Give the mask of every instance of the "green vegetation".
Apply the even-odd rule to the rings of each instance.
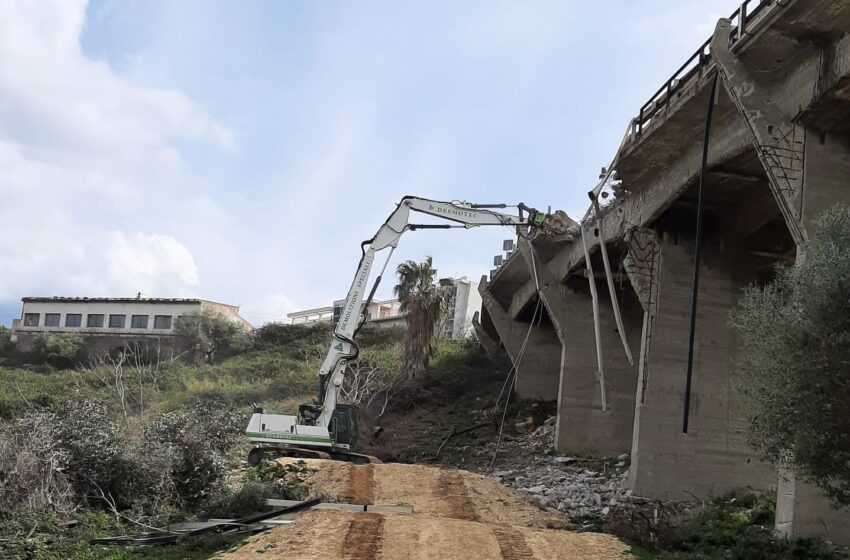
[[[327,349],[329,334],[326,326],[306,328],[272,324],[257,330],[249,346],[240,353],[218,363],[185,364],[177,359],[151,363],[137,358],[131,348],[124,357],[105,357],[81,368],[58,370],[35,355],[19,355],[11,351],[0,358],[0,419],[14,419],[27,410],[57,407],[67,400],[73,400],[83,396],[106,403],[114,410],[126,410],[128,416],[143,416],[149,412],[177,410],[212,401],[223,401],[249,413],[253,402],[262,403],[269,408],[283,410],[308,397],[314,388],[316,371]]]
[[[85,511],[69,516],[48,512],[30,515],[0,518],[0,558],[10,560],[206,560],[218,552],[240,545],[244,537],[237,536],[209,534],[198,537],[184,539],[174,546],[133,548],[125,547],[95,546],[88,544],[90,539],[110,535],[122,535],[133,528],[105,512]],[[76,526],[64,529],[59,523],[69,520],[76,521]]]
[[[788,540],[778,539],[773,532],[774,519],[773,496],[765,495],[752,495],[739,498],[721,499],[708,503],[694,519],[682,525],[674,524],[663,534],[658,535],[656,542],[633,547],[632,553],[642,560],[847,560],[850,556],[847,552],[835,548],[817,539],[802,539]]]
[[[0,356],[0,558],[77,559],[182,558],[203,559],[239,541],[228,536],[187,539],[172,547],[134,549],[91,546],[87,541],[94,536],[134,534],[172,522],[196,518],[234,517],[261,510],[268,497],[303,498],[305,491],[284,472],[244,469],[239,465],[247,450],[242,434],[254,401],[281,412],[293,410],[298,402],[308,399],[329,340],[328,326],[305,328],[269,324],[238,345],[220,345],[199,364],[188,364],[178,360],[152,361],[146,353],[132,347],[117,355],[101,355],[74,369],[62,369],[47,353],[18,354],[6,343]],[[399,366],[381,344],[363,354],[378,368]],[[73,519],[79,523],[71,529],[58,522]],[[377,339],[396,334],[374,334]]]
[[[805,477],[821,487],[836,504],[850,504],[850,418],[846,410],[850,399],[850,208],[835,205],[817,220],[814,238],[807,248],[804,261],[796,266],[781,270],[773,283],[764,287],[751,287],[745,294],[740,310],[734,314],[733,320],[745,350],[740,366],[740,385],[750,416],[750,441],[774,463],[793,463]]]
[[[251,342],[250,338],[242,326],[220,313],[209,309],[205,309],[199,313],[180,317],[176,325],[176,332],[187,340],[192,348],[196,350],[207,364],[241,352],[250,346]]]
[[[75,366],[84,361],[86,357],[85,343],[81,337],[71,334],[58,334],[44,333],[35,338],[33,352],[35,360],[43,362],[57,368],[67,368]]]

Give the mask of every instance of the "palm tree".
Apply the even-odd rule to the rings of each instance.
[[[408,379],[412,379],[426,369],[432,353],[431,341],[434,335],[435,325],[439,322],[446,310],[451,291],[452,283],[451,279],[441,279],[435,282],[437,271],[432,264],[432,257],[428,256],[422,264],[408,259],[397,267],[398,282],[393,291],[400,302],[400,311],[406,314],[407,331],[405,337],[403,368],[407,373]]]

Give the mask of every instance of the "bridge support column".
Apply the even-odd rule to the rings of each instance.
[[[733,490],[750,487],[767,489],[776,481],[770,465],[761,464],[746,442],[744,416],[737,401],[732,375],[737,344],[734,332],[728,325],[730,310],[737,304],[741,288],[750,281],[745,258],[731,247],[722,252],[706,247],[701,265],[690,423],[690,433],[682,434],[683,407],[694,254],[693,241],[667,236],[658,239],[652,232],[640,231],[631,239],[627,270],[645,307],[644,338],[641,350],[641,386],[638,390],[630,484],[637,495],[661,499],[689,499],[721,495]],[[635,247],[637,239],[645,244],[642,258]]]
[[[658,306],[658,289],[661,260],[660,240],[654,230],[646,228],[633,228],[626,233],[627,253],[623,265],[643,311],[640,349],[637,366],[637,380],[634,403],[634,418],[631,445],[631,464],[630,471],[632,475],[638,471],[640,456],[639,452],[641,417],[648,381],[649,352],[651,345],[652,333]]]
[[[532,277],[537,276],[541,301],[545,306],[560,341],[560,386],[558,394],[558,416],[556,424],[556,448],[559,452],[577,455],[611,456],[629,452],[630,446],[634,411],[635,367],[629,364],[624,354],[606,289],[600,288],[600,312],[603,353],[608,410],[603,411],[596,372],[597,366],[591,298],[586,282],[575,280],[566,285],[558,281],[546,264],[542,262],[527,242],[520,240],[519,250],[527,263]],[[640,331],[640,314],[634,314],[636,306],[624,305],[624,325],[628,330],[631,344],[637,342]]]
[[[720,20],[711,43],[712,52],[732,101],[752,132],[754,146],[767,174],[772,191],[797,246],[798,257],[804,257],[806,245],[814,231],[814,222],[822,211],[836,203],[850,204],[850,143],[845,136],[807,129],[788,118],[761,91],[759,84],[743,63],[729,50],[730,21]],[[811,485],[796,480],[793,468],[781,468],[778,479],[776,529],[783,536],[820,536],[839,542],[850,543],[850,507],[839,510],[831,508],[826,498]]]
[[[495,364],[506,362],[504,353],[499,346],[498,341],[494,339],[481,322],[482,320],[486,321],[488,319],[482,319],[481,313],[476,311],[472,320],[472,325],[480,344],[488,358]]]
[[[529,329],[530,323],[511,318],[490,292],[486,278],[482,278],[478,288],[482,298],[482,304],[490,319],[512,364],[519,362],[515,386],[518,397],[530,399],[556,400],[558,391],[558,375],[560,367],[560,344],[552,329],[544,323]]]

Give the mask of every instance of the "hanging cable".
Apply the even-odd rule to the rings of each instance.
[[[691,396],[697,304],[700,274],[699,273],[703,235],[704,194],[705,178],[707,171],[712,120],[716,99],[719,75],[716,71],[712,81],[705,121],[701,167],[699,176],[695,250],[693,278],[693,286],[687,364],[683,409],[683,433],[688,434]]]

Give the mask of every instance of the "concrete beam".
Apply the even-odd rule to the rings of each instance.
[[[719,225],[717,229],[722,237],[728,240],[741,240],[747,238],[768,223],[781,216],[780,210],[776,203],[772,191],[764,185],[754,184],[752,192],[742,201],[735,205],[734,215],[730,217]]]
[[[679,148],[683,153],[682,159],[673,167],[660,170],[653,181],[637,192],[632,192],[603,209],[602,236],[607,240],[623,239],[627,230],[633,227],[644,227],[651,224],[691,186],[698,176],[701,165],[701,146],[693,143]],[[736,120],[718,125],[718,132],[709,152],[709,165],[714,168],[752,149],[745,123]],[[581,243],[574,242],[556,255],[548,264],[558,278],[566,279],[569,274],[584,263],[584,255]],[[591,254],[598,249],[599,236],[590,236],[587,241]]]
[[[508,310],[508,315],[513,318],[518,317],[523,310],[528,306],[537,293],[537,287],[533,278],[529,277],[514,293]]]
[[[559,288],[564,288],[545,262],[541,262],[532,245],[524,239],[520,239],[518,246],[519,253],[525,261],[531,276],[531,285],[537,293],[537,287],[539,283],[539,295],[548,312],[550,318],[554,326],[559,339],[564,345],[568,326],[567,322],[571,319],[568,308],[558,293]],[[536,284],[534,277],[536,273],[537,279]]]
[[[517,394],[522,398],[552,400],[557,399],[559,378],[561,346],[559,341],[551,329],[516,320],[510,316],[491,293],[485,278],[479,285],[479,291],[482,297],[482,305],[487,312],[512,363],[516,368],[516,377],[515,386]]]
[[[802,195],[803,179],[803,167],[806,137],[805,128],[792,122],[762,90],[761,86],[741,61],[730,49],[732,22],[722,18],[718,23],[711,41],[711,51],[730,97],[748,127],[753,138],[753,145],[767,175],[772,192],[792,236],[799,248],[805,245],[807,235],[802,223],[803,205]]]

